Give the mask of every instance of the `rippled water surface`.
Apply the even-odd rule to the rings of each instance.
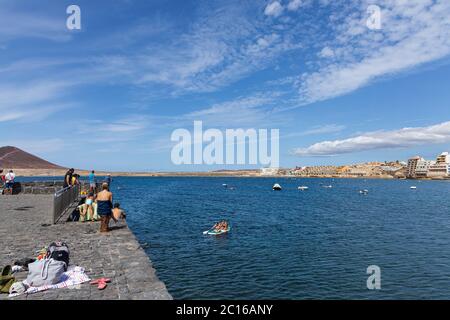
[[[435,181],[420,182],[416,181],[247,178],[115,178],[112,187],[116,198],[129,213],[129,224],[152,259],[158,275],[175,299],[377,299],[406,298],[429,299],[450,298],[450,200],[450,183]],[[378,265],[381,269],[382,291],[369,291],[366,287],[368,265]],[[201,234],[219,219],[228,219],[232,224],[232,230],[229,234],[216,237]],[[282,185],[284,191],[274,192],[271,188],[276,181]],[[296,190],[301,184],[311,187],[308,191]],[[369,189],[369,194],[365,196],[358,193],[359,189]],[[223,183],[233,186],[235,190],[223,188]],[[411,185],[418,185],[418,190],[410,190]],[[329,184],[333,185],[332,189],[323,188]]]

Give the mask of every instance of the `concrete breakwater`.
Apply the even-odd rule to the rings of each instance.
[[[96,287],[86,283],[74,288],[51,290],[26,296],[22,295],[13,299],[50,300],[54,299],[71,300],[90,300],[157,299],[168,300],[172,299],[163,282],[159,280],[149,258],[141,247],[134,235],[125,223],[111,224],[113,230],[107,234],[99,234],[99,223],[93,223],[65,222],[53,225],[46,223],[45,218],[52,206],[48,196],[32,194],[21,194],[14,196],[0,196],[0,214],[2,221],[0,225],[0,240],[3,250],[0,254],[0,266],[11,265],[16,260],[28,257],[36,257],[36,251],[54,241],[63,241],[69,244],[71,252],[70,256],[71,264],[85,268],[88,275],[92,280],[101,277],[109,277],[112,281],[105,290],[99,291]],[[20,281],[26,278],[27,272],[16,273],[16,279]],[[7,295],[1,294],[0,299],[8,299]]]
[[[37,195],[48,194],[54,194],[59,191],[63,189],[63,185],[64,185],[63,181],[33,181],[31,182],[15,182],[13,188],[13,194],[33,194]],[[81,184],[81,190],[89,190],[89,184],[83,181]]]

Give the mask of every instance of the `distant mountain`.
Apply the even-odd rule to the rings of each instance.
[[[40,158],[24,151],[18,148],[10,146],[6,146],[4,147],[0,147],[0,168],[7,169],[64,169],[63,167],[54,164]]]

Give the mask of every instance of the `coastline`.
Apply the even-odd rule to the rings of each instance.
[[[440,178],[419,178],[411,179],[399,178],[388,175],[366,176],[334,175],[325,175],[321,176],[313,175],[285,175],[281,174],[269,175],[263,175],[255,170],[239,170],[233,171],[188,172],[118,172],[96,171],[96,176],[105,176],[109,174],[113,177],[200,177],[245,178],[288,178],[299,179],[306,178],[329,179],[371,179],[394,180],[411,180],[434,181],[445,181],[450,179]],[[17,175],[17,176],[32,177],[60,177],[65,175],[66,170],[40,169],[14,169]],[[82,176],[87,176],[90,172],[86,170],[76,170],[76,172]]]

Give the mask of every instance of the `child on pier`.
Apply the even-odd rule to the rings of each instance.
[[[112,216],[115,222],[118,222],[119,219],[123,219],[124,220],[126,219],[126,215],[124,211],[120,207],[120,203],[115,203],[114,206],[113,211],[112,209],[113,216]]]

